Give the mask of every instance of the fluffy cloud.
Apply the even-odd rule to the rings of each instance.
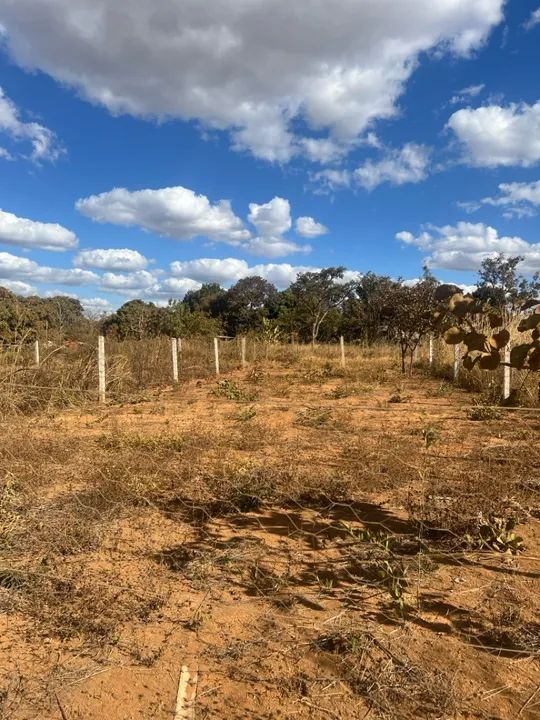
[[[533,105],[522,104],[511,104],[506,107],[491,105],[474,109],[468,108],[460,109],[451,116],[447,125],[455,134],[464,147],[467,160],[473,165],[486,167],[507,166],[531,166],[540,161],[540,101]]]
[[[82,304],[86,315],[91,318],[103,316],[113,311],[113,307],[110,301],[104,298],[98,297],[92,298],[79,298]]]
[[[105,270],[130,271],[144,270],[148,265],[148,259],[143,255],[135,250],[125,248],[123,249],[105,249],[83,250],[74,258],[74,264],[79,267],[84,268],[93,268]]]
[[[255,275],[265,278],[280,288],[284,288],[296,279],[298,273],[318,269],[313,267],[301,266],[294,266],[288,263],[276,263],[258,264],[251,266],[245,261],[234,258],[215,259],[211,258],[203,258],[195,260],[182,262],[172,262],[171,267],[171,274],[178,279],[190,279],[200,283],[217,282],[226,286],[232,284],[242,278]]]
[[[224,199],[213,205],[205,195],[198,195],[189,189],[180,186],[153,190],[149,189],[134,191],[118,188],[77,201],[76,206],[80,212],[98,222],[108,222],[128,226],[137,226],[164,236],[180,240],[190,240],[201,235],[215,241],[241,247],[249,253],[273,258],[297,252],[310,252],[310,245],[300,245],[283,236],[292,228],[291,210],[288,200],[276,196],[266,204],[250,203],[248,220],[256,230],[255,236],[245,227],[243,221],[233,213],[230,203]],[[105,251],[92,251],[94,258]],[[103,265],[88,265],[92,267],[106,267]],[[79,257],[88,257],[84,251]]]
[[[148,288],[156,282],[156,275],[144,270],[126,273],[117,273],[107,272],[102,275],[101,280],[101,287],[105,289],[115,291],[136,290]]]
[[[127,226],[139,226],[146,230],[152,231],[164,236],[180,240],[189,240],[198,236],[205,236],[213,240],[236,244],[250,237],[249,232],[244,229],[242,221],[235,216],[228,201],[222,200],[213,205],[205,195],[198,195],[188,188],[177,186],[158,189],[147,189],[131,192],[123,188],[118,188],[77,201],[76,207],[80,212],[98,222],[107,222]]]
[[[11,213],[0,210],[0,242],[25,248],[39,248],[47,250],[62,251],[76,248],[79,243],[74,233],[55,223],[43,223],[19,217]]]
[[[523,272],[531,274],[540,270],[540,243],[531,244],[519,237],[500,236],[495,228],[479,223],[458,222],[455,226],[448,225],[440,227],[428,226],[427,230],[416,236],[408,231],[402,231],[396,234],[396,238],[403,243],[415,246],[429,254],[426,260],[431,267],[455,270],[477,270],[485,258],[495,256],[500,253],[513,256],[519,255],[525,257],[520,267]]]
[[[386,182],[395,185],[420,182],[426,178],[428,174],[432,149],[427,146],[411,142],[404,145],[400,148],[386,148],[379,143],[371,145],[380,150],[380,158],[376,160],[370,159],[354,170],[335,168],[326,168],[310,175],[311,179],[317,186],[316,192],[323,193],[334,191],[339,188],[360,186],[369,191],[381,184]]]
[[[322,224],[315,221],[312,217],[304,216],[305,217],[300,217],[296,220],[295,227],[297,234],[303,237],[310,238],[314,238],[328,233],[328,228]]]
[[[5,94],[0,86],[0,131],[6,133],[13,141],[26,141],[30,142],[32,149],[30,157],[33,161],[38,162],[46,160],[52,161],[56,160],[62,151],[53,132],[40,124],[35,122],[23,122],[20,118],[20,113],[16,106]],[[7,150],[0,150],[0,157],[7,159],[12,159],[12,155]]]
[[[388,151],[385,157],[377,161],[368,160],[354,171],[354,179],[367,190],[371,190],[385,182],[395,185],[401,185],[407,183],[416,183],[425,179],[427,175],[431,149],[423,145],[412,143],[407,143],[400,149]]]
[[[269,257],[278,257],[298,252],[310,252],[311,246],[302,246],[283,237],[284,233],[291,229],[292,223],[290,205],[288,200],[275,196],[270,202],[263,204],[250,203],[248,219],[257,231],[258,235],[250,239],[245,248],[252,254]]]
[[[203,283],[214,282],[225,284],[249,275],[249,267],[247,261],[234,258],[215,259],[207,258],[202,258],[194,260],[182,262],[178,261],[173,262],[170,267],[172,275],[176,277],[186,277]]]
[[[18,295],[26,296],[35,295],[38,293],[37,289],[33,286],[27,283],[20,281],[16,280],[12,280],[0,277],[0,286],[9,290]]]
[[[291,0],[260,0],[253,2],[218,0],[210,4],[196,0],[131,0],[128,13],[118,11],[117,0],[3,0],[0,7],[0,21],[7,31],[6,45],[13,59],[26,68],[37,68],[72,86],[92,101],[104,105],[113,113],[201,120],[208,127],[231,130],[233,146],[272,161],[284,162],[302,151],[326,160],[337,148],[354,142],[376,119],[395,116],[397,102],[421,54],[431,49],[463,56],[481,45],[492,28],[501,21],[504,0],[366,0],[304,1],[301,13]],[[296,136],[293,129],[301,124],[332,140],[333,146],[302,145],[304,138]]]
[[[508,219],[515,217],[530,217],[536,214],[540,205],[540,181],[524,182],[501,183],[498,187],[499,195],[485,197],[478,201],[459,203],[459,206],[469,212],[474,212],[484,205],[504,208],[503,216]]]
[[[90,271],[78,269],[67,269],[42,266],[32,260],[4,252],[0,252],[0,278],[17,280],[59,284],[63,284],[73,286],[92,284],[98,280],[99,276]]]

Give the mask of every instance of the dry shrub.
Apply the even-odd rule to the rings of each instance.
[[[134,620],[146,621],[152,613],[162,606],[164,598],[153,590],[149,580],[139,582],[136,589],[123,583],[117,575],[108,575],[102,571],[95,577],[79,565],[62,565],[61,574],[51,571],[46,565],[42,564],[17,569],[0,574],[0,606],[4,612],[20,612],[37,621],[39,632],[45,635],[52,635],[63,639],[79,637],[90,643],[101,643],[111,638],[121,623]]]
[[[451,677],[441,670],[432,670],[416,665],[405,656],[400,657],[398,650],[386,647],[372,634],[352,628],[332,630],[316,638],[313,644],[318,651],[339,657],[340,663],[338,667],[343,677],[353,692],[363,697],[374,717],[384,720],[412,720],[418,718],[436,718],[452,716],[456,709],[456,698]]]

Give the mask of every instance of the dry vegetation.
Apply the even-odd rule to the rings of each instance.
[[[225,346],[220,381],[211,376],[211,357],[186,346],[182,367],[189,379],[176,388],[166,388],[170,347],[166,342],[147,353],[118,348],[109,367],[111,402],[104,408],[92,404],[94,360],[91,347],[74,350],[70,382],[88,367],[87,388],[72,385],[72,394],[20,389],[13,380],[5,381],[0,429],[0,613],[0,717],[16,720],[172,719],[181,665],[199,670],[195,718],[260,719],[534,718],[540,716],[540,621],[537,608],[540,585],[540,416],[533,410],[487,412],[488,399],[428,375],[420,362],[411,378],[399,375],[396,353],[386,349],[350,350],[347,369],[340,369],[337,348],[250,348],[248,369],[238,370],[235,344]],[[18,373],[47,388],[53,372],[66,381],[66,362]]]

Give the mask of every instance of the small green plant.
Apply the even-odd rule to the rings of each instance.
[[[426,393],[426,397],[442,397],[447,395],[452,391],[452,386],[448,382],[444,381],[435,389],[428,389]]]
[[[343,385],[333,389],[326,393],[326,397],[330,399],[339,399],[347,397],[355,393],[355,390],[345,385]]]
[[[405,593],[408,585],[406,577],[407,573],[407,569],[401,560],[393,559],[386,559],[377,562],[377,574],[382,586],[387,590],[391,597],[394,604],[402,611],[405,607]]]
[[[326,425],[332,420],[332,411],[330,408],[318,407],[308,407],[299,412],[295,420],[295,424],[307,427],[317,427]]]
[[[216,388],[212,391],[214,395],[236,401],[236,402],[249,401],[255,399],[256,394],[251,393],[247,393],[240,389],[234,381],[229,379],[218,380],[216,384]]]
[[[265,375],[263,369],[259,365],[255,365],[249,372],[247,376],[247,381],[253,384],[261,385],[264,380]]]
[[[380,546],[385,552],[390,552],[395,542],[395,537],[381,530],[371,530],[367,528],[358,529],[350,527],[348,524],[344,524],[348,532],[357,540],[362,543],[370,544]]]
[[[516,521],[512,518],[503,518],[494,516],[490,516],[486,521],[481,524],[476,537],[467,536],[468,541],[472,546],[481,549],[490,549],[499,552],[507,552],[512,554],[516,554],[524,549],[523,538],[515,533]]]
[[[422,435],[424,439],[425,447],[428,450],[438,439],[438,433],[436,429],[432,426],[428,426],[422,430]]]
[[[468,411],[467,416],[469,420],[476,421],[486,421],[498,419],[500,417],[500,413],[496,409],[492,407],[481,405],[476,405]]]
[[[249,421],[255,417],[257,413],[256,409],[252,406],[248,407],[248,408],[241,410],[234,415],[234,419],[241,422]]]

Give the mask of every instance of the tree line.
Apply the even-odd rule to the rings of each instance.
[[[301,342],[332,342],[342,334],[348,342],[357,341],[372,344],[382,340],[397,343],[401,349],[403,370],[407,356],[411,359],[417,345],[428,332],[436,331],[433,317],[438,302],[435,293],[439,283],[426,267],[419,281],[410,282],[368,272],[353,280],[346,280],[346,268],[339,266],[300,274],[287,289],[280,291],[269,281],[257,276],[243,278],[226,290],[216,283],[205,283],[200,289],[187,292],[182,300],[170,300],[165,307],[139,299],[129,301],[107,317],[92,321],[85,317],[80,301],[62,296],[46,299],[35,297],[22,298],[0,287],[0,342],[17,342],[52,331],[72,340],[94,329],[119,339],[142,339],[160,336],[180,337],[253,334],[265,339],[287,341],[292,337]],[[522,258],[500,256],[483,260],[473,297],[498,309],[507,316],[512,314],[520,305],[540,292],[540,277],[525,278],[516,271]]]

